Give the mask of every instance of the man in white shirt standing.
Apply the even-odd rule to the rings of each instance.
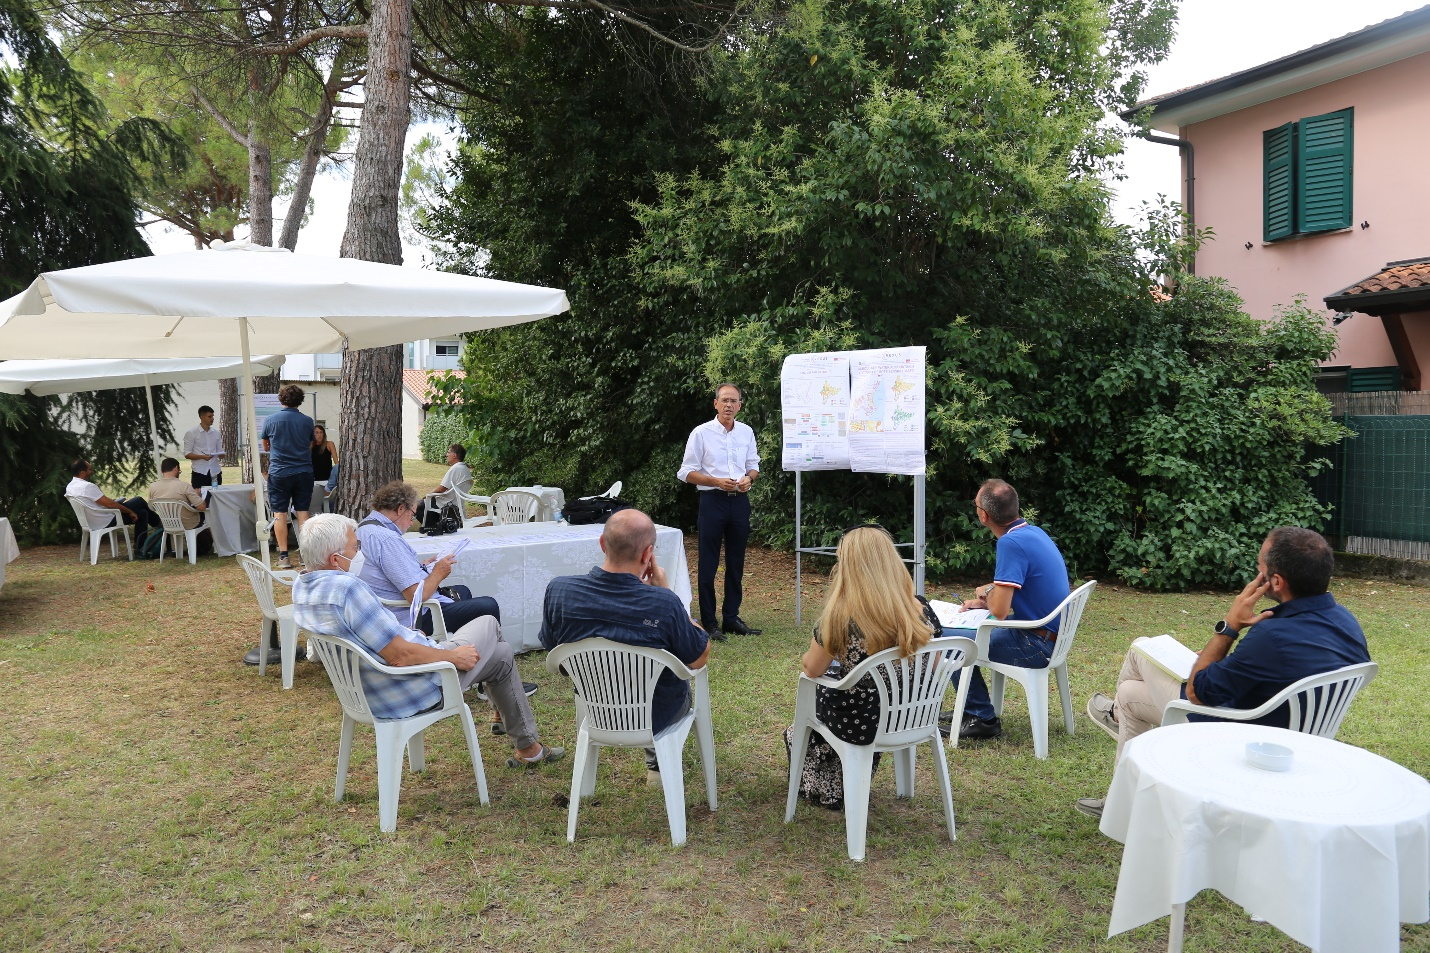
[[[203,404],[198,410],[200,425],[187,431],[184,440],[184,453],[186,458],[192,462],[191,475],[191,485],[196,490],[209,486],[222,484],[222,463],[224,456],[220,432],[213,429],[214,411],[212,407]]]
[[[759,635],[762,630],[749,627],[739,616],[745,555],[750,529],[750,507],[748,491],[758,475],[759,457],[752,428],[734,419],[742,407],[742,393],[736,385],[728,383],[718,386],[714,403],[716,418],[695,428],[689,436],[677,479],[696,485],[699,491],[698,533],[699,537],[698,586],[701,626],[714,638],[723,642],[725,633]],[[714,581],[724,544],[726,568],[723,615],[717,617]]]

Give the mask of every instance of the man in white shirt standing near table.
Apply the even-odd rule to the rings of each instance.
[[[746,549],[750,530],[749,489],[758,475],[759,457],[752,428],[734,419],[742,407],[742,393],[735,384],[727,383],[717,386],[714,404],[716,418],[698,426],[690,433],[677,479],[696,485],[699,491],[698,537],[698,588],[701,626],[714,638],[724,642],[723,632],[757,636],[763,631],[749,626],[739,616],[743,593],[742,582]],[[714,581],[724,544],[726,567],[723,615],[717,617]]]
[[[212,407],[203,404],[198,410],[200,425],[187,431],[184,438],[184,456],[192,462],[191,475],[191,485],[196,490],[209,486],[222,485],[222,463],[224,456],[220,432],[213,428],[215,414]]]

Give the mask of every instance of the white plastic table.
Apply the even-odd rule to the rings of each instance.
[[[5,581],[5,568],[7,564],[18,558],[20,554],[16,539],[8,519],[0,516],[0,589],[2,589]]]
[[[541,648],[539,637],[544,596],[548,582],[556,576],[584,574],[603,560],[598,540],[604,527],[599,524],[572,526],[562,523],[533,523],[466,529],[452,535],[434,537],[404,536],[421,558],[450,553],[464,536],[474,541],[458,558],[444,584],[468,586],[473,594],[495,597],[501,609],[503,638],[519,653]],[[671,587],[689,610],[692,594],[682,532],[675,528],[657,525],[656,561],[665,571]]]
[[[545,486],[513,486],[506,489],[532,493],[541,499],[536,518],[536,522],[548,522],[556,520],[556,513],[564,510],[565,504],[564,492],[561,488]]]
[[[259,548],[254,526],[256,515],[256,503],[249,497],[254,488],[253,484],[234,484],[207,488],[208,514],[205,521],[211,528],[216,553],[221,557],[255,551]],[[326,492],[324,482],[315,482],[310,512],[315,515],[326,511]]]
[[[1399,949],[1400,922],[1419,923],[1430,920],[1430,782],[1395,763],[1359,748],[1319,737],[1258,725],[1194,723],[1155,729],[1128,743],[1107,795],[1100,831],[1125,844],[1108,937],[1171,914],[1171,950],[1180,950],[1184,905],[1203,889],[1212,888],[1318,953],[1392,953]],[[1270,741],[1294,750],[1293,768],[1280,774],[1254,767],[1244,759],[1247,742]]]

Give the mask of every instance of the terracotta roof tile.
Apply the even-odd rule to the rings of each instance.
[[[1350,286],[1337,293],[1339,295],[1369,294],[1407,290],[1424,287],[1430,288],[1430,258],[1398,262],[1391,262],[1381,271]]]
[[[450,375],[460,379],[465,377],[465,370],[426,370],[404,369],[402,373],[403,387],[414,399],[426,406],[432,404],[433,394],[433,381]]]

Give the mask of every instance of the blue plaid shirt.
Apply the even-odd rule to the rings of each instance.
[[[322,635],[341,638],[366,651],[373,660],[386,664],[379,654],[394,638],[403,638],[441,649],[445,647],[404,629],[361,579],[342,571],[325,570],[301,574],[293,588],[294,619],[300,628]],[[430,708],[442,700],[441,682],[438,673],[422,673],[395,677],[363,665],[360,671],[366,698],[374,716],[383,719],[405,718]]]

